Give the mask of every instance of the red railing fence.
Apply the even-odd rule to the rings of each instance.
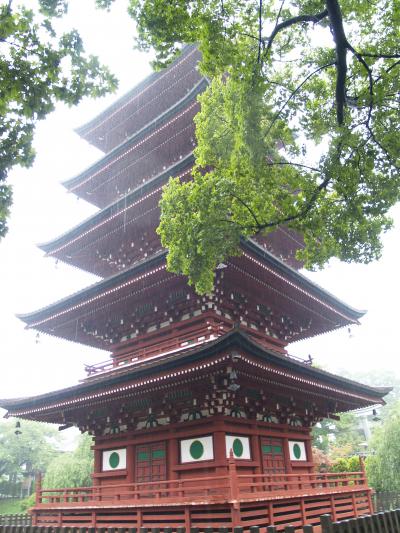
[[[400,509],[391,511],[383,512],[338,522],[333,522],[330,515],[321,515],[321,526],[304,525],[300,528],[288,525],[283,529],[272,526],[261,527],[257,526],[228,528],[224,527],[216,528],[211,527],[199,528],[194,527],[186,532],[186,528],[182,527],[177,528],[165,527],[150,528],[104,527],[97,528],[93,527],[40,527],[28,525],[15,525],[20,524],[15,517],[20,515],[0,515],[0,533],[282,533],[400,533]]]
[[[220,500],[244,500],[280,492],[288,496],[306,491],[310,493],[315,492],[349,491],[360,488],[367,488],[367,481],[364,472],[334,473],[273,474],[239,474],[234,461],[229,461],[229,469],[227,474],[218,476],[159,481],[154,482],[105,485],[90,487],[55,489],[37,489],[37,505],[66,504],[72,506],[77,503],[88,502],[96,503],[103,502],[127,502],[141,504],[157,500],[159,503],[180,502],[192,502],[198,498],[207,498],[211,503]]]

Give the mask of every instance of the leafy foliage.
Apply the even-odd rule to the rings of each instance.
[[[171,180],[164,192],[159,232],[164,246],[169,249],[168,264],[171,271],[186,274],[199,293],[212,291],[215,267],[226,257],[240,253],[240,239],[271,231],[280,223],[301,232],[305,246],[296,253],[308,268],[322,267],[333,255],[345,261],[368,262],[380,256],[381,249],[380,234],[392,225],[388,211],[400,197],[399,148],[399,55],[400,0],[379,0],[375,2],[355,2],[351,0],[295,0],[272,3],[259,0],[130,0],[130,12],[138,25],[139,47],[156,49],[158,66],[165,65],[176,55],[182,43],[198,43],[203,55],[201,69],[210,80],[210,86],[201,97],[201,111],[196,120],[197,133],[196,166],[190,184]]]
[[[371,440],[369,448],[374,453],[367,458],[366,465],[369,482],[374,489],[378,491],[400,491],[400,478],[398,474],[400,470],[400,402],[392,407],[389,417],[387,416],[382,426],[375,431]]]
[[[351,413],[342,413],[339,421],[328,419],[324,419],[312,429],[313,442],[313,446],[328,456],[331,461],[333,461],[359,453],[362,449],[361,443],[366,439],[359,427],[359,423],[356,416]]]
[[[67,452],[54,459],[48,466],[43,482],[43,488],[57,488],[90,486],[92,483],[93,461],[93,452],[91,451],[92,439],[89,435],[84,434],[80,436],[78,448],[73,452]]]
[[[59,453],[57,444],[59,439],[59,435],[56,429],[52,426],[45,424],[26,421],[22,422],[20,434],[15,435],[15,421],[9,421],[0,423],[0,477],[5,476],[16,479],[27,472],[44,471],[51,460]]]
[[[329,471],[338,473],[343,472],[359,472],[361,469],[360,460],[359,456],[355,455],[353,456],[340,458],[335,461],[332,465],[330,465]]]
[[[8,498],[4,499],[0,499],[0,515],[4,515],[25,513],[28,509],[34,505],[34,493],[31,497],[23,499],[24,500]]]
[[[12,1],[0,3],[0,114],[2,118],[0,126],[0,237],[7,233],[6,221],[11,203],[11,189],[4,182],[10,169],[15,165],[30,166],[35,158],[32,143],[36,121],[43,119],[54,109],[56,102],[63,102],[69,105],[75,105],[85,96],[97,97],[116,89],[116,80],[106,67],[102,66],[95,56],[86,56],[81,38],[75,30],[57,36],[52,19],[64,15],[67,9],[67,2],[63,0],[39,0],[40,11],[36,12],[23,6],[14,7]]]

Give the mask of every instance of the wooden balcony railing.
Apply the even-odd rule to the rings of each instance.
[[[334,473],[276,474],[271,475],[261,474],[237,474],[236,468],[230,465],[228,474],[219,476],[137,483],[106,485],[91,487],[56,489],[42,489],[37,492],[36,506],[51,507],[65,506],[76,507],[91,505],[117,505],[126,504],[130,506],[157,505],[176,503],[217,503],[258,500],[262,499],[271,500],[276,498],[306,496],[316,494],[329,494],[341,492],[351,492],[368,488],[364,472]]]
[[[89,378],[100,373],[111,371],[117,368],[140,363],[145,360],[162,356],[204,344],[214,340],[232,330],[235,325],[232,320],[224,319],[216,320],[212,313],[206,313],[183,322],[176,328],[171,327],[146,334],[135,340],[134,346],[129,347],[117,354],[111,359],[92,365],[85,365],[85,370]],[[265,335],[249,327],[241,326],[241,329],[256,339],[261,345],[266,343]],[[289,354],[283,355],[305,365],[312,365],[312,358],[305,359]]]

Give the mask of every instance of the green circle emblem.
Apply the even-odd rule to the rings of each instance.
[[[300,447],[299,444],[295,443],[293,447],[293,452],[294,456],[298,461],[301,458],[302,452]]]
[[[201,458],[204,452],[204,447],[201,441],[197,440],[195,440],[191,443],[190,448],[190,454],[193,459],[197,460]]]
[[[236,457],[241,457],[243,454],[244,449],[243,446],[241,439],[237,438],[235,438],[232,445],[233,452]]]
[[[114,469],[118,467],[120,460],[119,454],[116,452],[112,452],[109,457],[109,463],[110,467]]]

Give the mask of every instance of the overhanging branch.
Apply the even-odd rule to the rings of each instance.
[[[291,26],[301,23],[305,22],[318,23],[323,19],[328,16],[328,10],[326,9],[321,12],[314,15],[300,15],[286,20],[276,25],[274,29],[269,37],[262,39],[266,44],[265,56],[267,56],[272,46],[274,40],[277,35],[283,30]]]

